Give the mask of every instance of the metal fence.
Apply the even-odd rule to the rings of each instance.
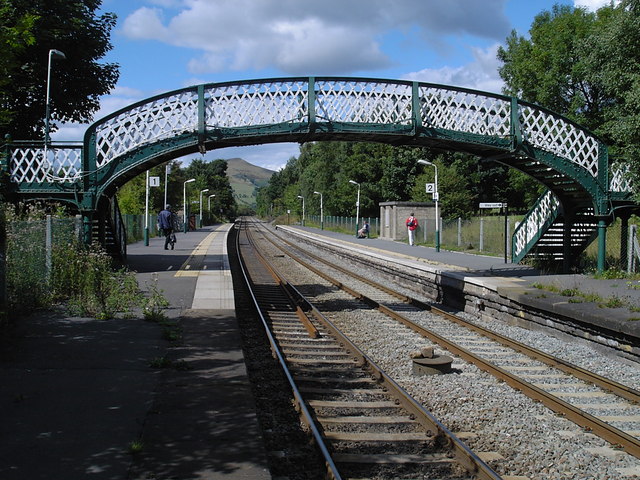
[[[50,216],[43,220],[15,221],[6,224],[6,250],[0,298],[2,304],[8,302],[13,304],[17,303],[26,304],[32,299],[42,298],[41,294],[48,289],[48,280],[51,274],[53,249],[57,247],[64,248],[72,248],[72,244],[79,239],[82,229],[82,222],[80,217],[72,218],[54,218]],[[20,302],[16,302],[16,297],[20,297]]]

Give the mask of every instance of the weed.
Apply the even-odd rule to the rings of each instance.
[[[581,303],[584,301],[580,298],[575,298],[573,297],[568,300],[569,303]]]
[[[135,440],[131,442],[130,442],[128,446],[128,450],[130,454],[135,454],[139,453],[143,450],[144,446],[143,442],[140,440]]]
[[[179,360],[174,363],[174,368],[179,371],[189,371],[193,369],[193,368],[187,361],[183,360]]]
[[[594,278],[599,279],[622,279],[627,277],[627,273],[624,271],[616,267],[602,271],[604,272],[594,274]]]
[[[570,297],[574,297],[580,294],[578,290],[574,288],[575,289],[566,289],[559,291],[560,295]]]
[[[149,362],[149,366],[152,368],[156,368],[160,369],[163,368],[168,368],[172,366],[172,361],[165,356],[160,356],[162,357],[155,357]]]
[[[161,323],[166,321],[167,317],[163,310],[169,306],[169,302],[164,296],[161,289],[158,286],[158,279],[157,274],[154,274],[152,278],[152,283],[148,287],[150,295],[143,300],[143,315],[146,320]]]
[[[624,302],[618,297],[614,295],[614,296],[609,297],[603,304],[604,307],[611,308],[619,308],[624,306]]]
[[[163,327],[163,339],[170,341],[179,341],[182,337],[182,330],[180,326],[176,322],[172,322],[165,320],[160,322]]]

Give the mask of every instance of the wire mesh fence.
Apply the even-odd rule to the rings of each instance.
[[[48,281],[51,271],[52,251],[56,248],[70,248],[80,238],[81,222],[79,218],[53,218],[49,216],[42,220],[14,221],[6,224],[5,278],[2,295],[7,303],[11,305],[25,305],[38,306],[49,288]]]

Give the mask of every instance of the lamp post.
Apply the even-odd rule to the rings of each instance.
[[[320,192],[316,191],[312,192],[317,195],[320,195],[320,208],[321,230],[323,230],[324,221],[323,208],[323,194]]]
[[[183,224],[184,222],[183,231],[185,233],[187,233],[188,229],[187,202],[186,204],[186,183],[190,183],[195,181],[195,177],[190,179],[184,182],[183,187]]]
[[[166,208],[167,202],[168,180],[169,169],[169,165],[168,163],[165,167],[165,174],[164,193],[164,202],[163,206],[165,206]]]
[[[211,213],[211,198],[217,196],[214,194],[212,194],[208,196],[208,209],[210,215]]]
[[[298,195],[297,198],[303,199],[302,200],[302,226],[305,226],[305,200],[303,196]]]
[[[45,125],[44,148],[44,160],[47,161],[47,148],[50,141],[49,135],[50,127],[49,121],[50,113],[50,99],[51,67],[53,59],[58,59],[63,60],[67,58],[64,53],[58,50],[50,49],[48,56],[48,65],[47,72],[46,93],[45,116]]]
[[[433,198],[435,202],[435,246],[436,252],[440,252],[440,242],[439,219],[439,213],[438,202],[439,198],[438,189],[438,182],[437,165],[431,162],[424,160],[418,160],[417,163],[434,167],[435,171],[434,190],[433,194]]]
[[[357,206],[356,215],[356,226],[355,224],[356,236],[357,236],[359,218],[359,214],[360,194],[360,185],[359,183],[349,179],[349,183],[353,184],[358,186],[357,195],[356,208]]]
[[[200,201],[199,208],[200,206],[199,221],[199,226],[201,229],[202,225],[202,194],[209,191],[208,187],[207,189],[200,190]]]
[[[149,247],[149,184],[150,180],[149,173],[149,169],[146,172],[146,179],[145,202],[145,216],[144,239],[144,245]]]

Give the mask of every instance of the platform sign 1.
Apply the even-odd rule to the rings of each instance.
[[[153,177],[149,177],[149,186],[152,187],[156,187],[160,186],[160,177],[156,176],[151,176]]]

